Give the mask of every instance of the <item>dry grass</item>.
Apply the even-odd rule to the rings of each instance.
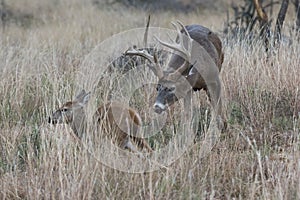
[[[79,0],[67,1],[49,1],[25,0],[23,5],[12,2],[9,6],[25,13],[31,13],[33,21],[28,28],[11,23],[0,35],[0,124],[0,198],[6,199],[181,199],[299,199],[300,188],[299,141],[299,114],[300,108],[298,91],[300,83],[299,74],[300,53],[299,44],[294,38],[292,46],[282,46],[267,60],[260,43],[253,41],[245,41],[238,43],[234,41],[224,42],[225,60],[221,75],[224,87],[224,108],[227,114],[229,127],[212,151],[204,157],[200,156],[201,146],[197,143],[174,163],[166,168],[150,173],[133,174],[118,171],[105,166],[98,162],[72,139],[69,127],[62,126],[54,127],[47,124],[47,117],[61,103],[72,98],[81,84],[74,81],[85,55],[91,51],[100,42],[115,33],[144,25],[145,14],[141,11],[135,10],[99,8],[90,3],[82,4]],[[153,26],[170,27],[169,22],[177,18],[186,23],[200,23],[219,31],[222,24],[221,13],[208,17],[195,13],[186,15],[179,13],[175,14],[169,13],[156,13],[152,21]],[[205,104],[206,99],[205,95],[200,95],[201,102]],[[143,106],[133,105],[143,113]]]

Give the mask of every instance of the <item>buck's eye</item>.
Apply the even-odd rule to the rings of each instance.
[[[169,92],[173,92],[175,89],[175,87],[170,87],[172,88],[167,88],[168,93]]]

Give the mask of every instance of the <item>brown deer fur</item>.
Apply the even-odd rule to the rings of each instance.
[[[141,149],[145,149],[149,152],[152,152],[152,149],[149,145],[145,139],[137,137],[136,135],[138,132],[138,127],[142,125],[141,119],[137,111],[118,102],[111,102],[106,104],[99,107],[94,115],[93,119],[97,126],[97,131],[104,136],[109,136],[117,145],[123,149],[128,149],[133,152],[138,152],[138,150],[135,145],[135,144]],[[73,131],[77,137],[81,139],[86,132],[87,125],[86,116],[84,108],[87,103],[89,99],[90,93],[86,93],[83,89],[80,94],[78,94],[75,100],[67,102],[52,114],[49,118],[49,123],[55,124],[62,123],[66,123],[70,125]],[[133,140],[133,144],[131,140]]]

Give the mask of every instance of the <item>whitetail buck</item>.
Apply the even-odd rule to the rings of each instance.
[[[222,50],[222,43],[218,36],[207,28],[200,25],[189,25],[185,26],[180,22],[178,20],[178,24],[172,23],[177,32],[177,39],[171,43],[168,43],[156,38],[160,44],[173,50],[174,52],[167,66],[166,70],[163,71],[161,67],[156,54],[151,55],[145,50],[141,50],[132,48],[126,51],[124,55],[141,56],[150,61],[151,65],[148,65],[150,68],[159,79],[157,86],[157,92],[158,92],[154,106],[155,112],[160,113],[179,99],[184,98],[185,105],[190,106],[192,90],[193,91],[204,89],[207,93],[210,99],[218,124],[218,128],[224,130],[226,127],[226,120],[222,113],[221,90],[221,84],[219,76],[224,57]]]
[[[102,134],[102,136],[109,136],[113,141],[116,144],[123,149],[127,149],[137,154],[139,151],[136,145],[141,149],[145,148],[148,152],[152,152],[152,149],[146,141],[145,139],[136,136],[138,130],[138,126],[142,125],[141,118],[135,110],[120,103],[114,102],[110,102],[106,104],[99,107],[93,117],[93,122],[96,126],[96,131],[100,132],[95,134]],[[86,116],[84,108],[88,101],[90,96],[90,92],[86,93],[83,89],[76,97],[74,101],[69,101],[64,104],[49,117],[49,123],[55,124],[62,123],[66,123],[70,125],[73,131],[80,140],[86,132],[87,128],[87,123]]]

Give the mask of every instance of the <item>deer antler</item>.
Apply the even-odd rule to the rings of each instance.
[[[190,36],[187,30],[183,24],[179,21],[177,21],[177,24],[172,22],[172,24],[176,30],[177,32],[177,36],[179,41],[178,43],[174,40],[172,40],[172,43],[168,43],[161,40],[155,36],[156,40],[162,45],[172,49],[179,52],[184,59],[185,60],[183,64],[177,69],[173,72],[169,74],[168,73],[167,79],[175,79],[179,76],[190,66],[191,58],[192,44],[193,40]],[[133,48],[129,48],[125,53],[125,55],[129,55],[132,56],[134,55],[143,57],[150,61],[153,65],[149,66],[150,68],[154,73],[160,79],[164,77],[164,74],[158,60],[157,55],[155,52],[153,56],[149,54],[146,50],[140,50]],[[184,43],[187,40],[187,49],[184,44]],[[148,32],[147,29],[148,29],[147,24],[146,28],[146,32]],[[185,35],[186,38],[184,42],[184,39],[184,33],[186,36]],[[183,29],[183,33],[181,32]],[[144,39],[145,41],[145,36]]]
[[[163,77],[163,72],[157,57],[157,55],[155,52],[153,56],[148,53],[149,52],[144,49],[143,50],[139,50],[135,48],[129,48],[125,53],[125,55],[134,56],[134,55],[143,57],[145,58],[153,64],[154,65],[148,65],[148,66],[154,73],[159,79]],[[145,29],[144,37],[143,42],[144,40],[144,46],[147,47],[147,43],[148,35],[150,20],[150,16],[149,14],[147,21]]]
[[[170,48],[176,51],[178,51],[183,54],[184,58],[188,60],[190,60],[191,56],[191,52],[192,44],[193,39],[190,36],[184,25],[179,21],[176,22],[181,26],[181,28],[185,31],[183,32],[187,35],[188,41],[188,43],[187,50],[184,46],[183,35],[179,26],[173,22],[172,23],[172,24],[176,30],[177,31],[177,35],[179,39],[179,43],[178,43],[174,40],[172,40],[172,43],[168,43],[161,40],[155,36],[154,36],[158,42],[162,45]]]
[[[181,55],[185,60],[184,64],[180,67],[174,72],[170,74],[169,75],[170,78],[174,76],[176,76],[181,75],[189,66],[190,61],[191,63],[191,58],[192,44],[193,40],[187,30],[185,26],[179,21],[176,22],[179,24],[175,24],[173,21],[172,24],[177,31],[177,35],[179,42],[178,44],[175,40],[172,40],[172,43],[168,43],[163,41],[156,37],[155,37],[161,45],[165,46],[176,51],[180,52],[183,55]],[[184,43],[184,39],[183,34],[185,34],[187,38],[187,48],[185,48]],[[183,33],[180,31],[183,30]]]
[[[157,57],[157,55],[155,52],[153,56],[149,54],[146,50],[140,50],[132,48],[129,48],[125,53],[125,55],[134,56],[134,55],[143,57],[145,58],[153,64],[153,67],[152,65],[148,65],[149,67],[159,79],[163,77],[163,72]]]
[[[148,34],[150,21],[150,17],[151,17],[149,13],[148,17],[145,29],[144,37],[143,42],[144,42],[144,46],[147,47]]]

